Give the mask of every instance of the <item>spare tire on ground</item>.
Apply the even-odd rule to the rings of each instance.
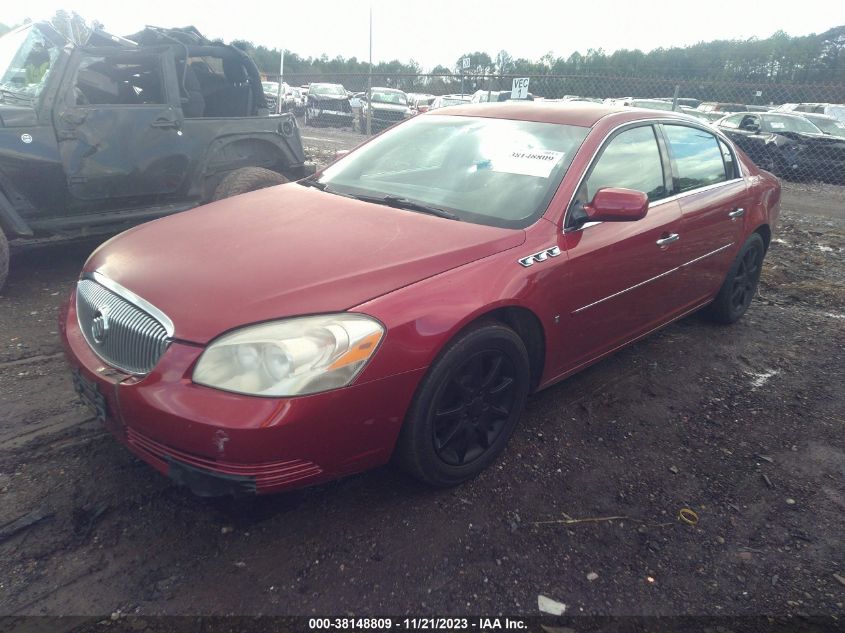
[[[233,171],[223,178],[215,190],[212,200],[216,201],[252,191],[289,182],[286,177],[274,171],[265,168],[255,167],[245,167]]]

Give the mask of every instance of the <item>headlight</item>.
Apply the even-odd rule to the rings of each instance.
[[[309,394],[346,386],[358,375],[374,352],[383,336],[384,328],[379,322],[367,316],[351,313],[293,318],[246,327],[225,335],[212,342],[201,356],[193,373],[194,383],[229,391],[262,396],[292,396]]]

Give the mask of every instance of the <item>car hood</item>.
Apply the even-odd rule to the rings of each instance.
[[[843,143],[843,139],[835,136],[822,134],[809,134],[797,132],[778,130],[774,134],[787,139],[813,145],[831,145]]]
[[[234,197],[136,227],[109,240],[89,258],[84,271],[97,271],[156,306],[174,322],[175,338],[202,344],[228,330],[245,324],[297,315],[342,311],[391,291],[445,271],[520,245],[525,239],[524,231],[483,226],[359,201],[291,183]]]
[[[319,101],[348,101],[350,97],[338,95],[324,95],[310,94],[307,96],[311,99]]]

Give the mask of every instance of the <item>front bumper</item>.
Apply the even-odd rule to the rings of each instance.
[[[189,376],[204,348],[179,341],[172,342],[152,372],[144,377],[130,376],[106,365],[90,349],[77,324],[74,293],[60,318],[62,340],[78,389],[87,401],[101,410],[96,413],[112,433],[136,455],[162,473],[202,495],[276,492],[311,485],[381,465],[389,460],[405,414],[424,368],[315,395],[290,398],[263,398],[225,392],[193,384]]]
[[[329,110],[314,109],[314,115],[313,119],[321,123],[340,125],[348,126],[352,124],[354,116],[353,112],[348,112]]]

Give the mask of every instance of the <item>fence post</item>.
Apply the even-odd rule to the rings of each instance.
[[[679,92],[679,85],[676,84],[674,91],[672,106],[672,111],[677,111]]]
[[[372,110],[371,103],[372,81],[372,6],[371,4],[369,14],[369,29],[370,33],[369,44],[369,62],[367,88],[367,112],[366,131],[368,137],[372,134]]]

